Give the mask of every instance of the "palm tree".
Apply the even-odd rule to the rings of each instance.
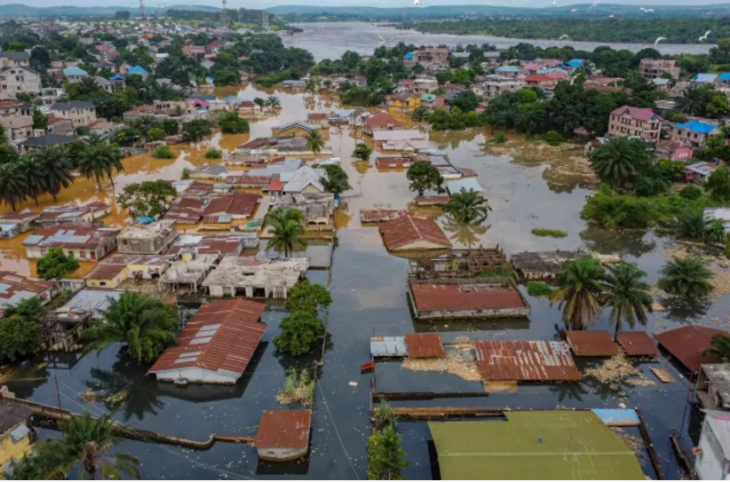
[[[125,343],[128,355],[139,363],[152,363],[166,347],[176,344],[176,338],[175,334],[179,328],[179,323],[170,306],[166,305],[160,301],[148,296],[142,296],[137,293],[128,291],[123,293],[117,300],[110,300],[109,306],[104,313],[104,321],[94,324],[85,334],[85,339],[89,342],[83,350],[83,356],[95,350],[99,353],[108,346],[115,343]]]
[[[602,292],[601,280],[604,274],[604,269],[598,260],[590,256],[582,256],[566,263],[558,277],[558,287],[550,296],[551,303],[559,301],[559,308],[563,310],[562,316],[564,321],[571,329],[578,330],[585,328],[589,324],[594,323],[600,312],[599,298]]]
[[[471,189],[467,192],[463,187],[460,192],[452,194],[451,198],[448,203],[444,206],[444,212],[452,216],[457,223],[467,224],[480,223],[486,219],[491,208],[488,204],[487,200],[478,192]]]
[[[307,79],[305,86],[305,90],[308,94],[312,94],[313,95],[317,90],[318,86],[318,82],[311,79]]]
[[[712,292],[713,287],[709,280],[711,279],[712,273],[705,262],[699,258],[691,257],[677,258],[667,262],[660,272],[662,277],[657,284],[660,288],[670,293],[689,298],[705,298]]]
[[[296,244],[307,246],[307,240],[301,236],[304,234],[304,217],[302,213],[295,209],[283,209],[279,208],[272,212],[269,218],[269,221],[272,227],[271,233],[272,237],[268,242],[266,250],[274,249],[280,252],[284,252],[285,257],[288,257]]]
[[[17,204],[25,200],[28,190],[26,178],[24,172],[17,163],[15,164],[4,164],[0,165],[0,199],[11,206],[15,213]]]
[[[14,316],[18,316],[30,321],[35,321],[39,320],[45,311],[41,298],[35,297],[23,300],[16,304],[7,305],[2,313],[1,318],[10,318]]]
[[[700,113],[705,107],[708,100],[708,89],[702,86],[694,84],[690,84],[682,93],[681,97],[677,101],[677,106],[680,111],[693,115]]]
[[[615,266],[609,267],[602,284],[604,293],[603,300],[604,305],[611,307],[610,321],[615,325],[615,335],[620,331],[624,319],[633,329],[637,320],[644,325],[647,320],[646,311],[652,312],[652,299],[648,291],[650,286],[642,280],[647,274],[634,265],[622,261]]]
[[[272,109],[273,110],[277,109],[281,107],[281,103],[278,97],[276,96],[269,96],[266,101],[266,105]]]
[[[671,223],[671,228],[673,232],[677,237],[687,239],[701,240],[705,238],[710,223],[706,219],[702,209],[686,208],[677,213]]]
[[[423,122],[427,119],[429,112],[427,111],[429,110],[424,107],[419,106],[412,112],[411,117],[414,121],[419,122]]]
[[[309,132],[306,138],[306,143],[307,149],[312,151],[316,155],[321,151],[325,144],[321,137],[320,133],[318,129],[314,129]]]
[[[118,172],[123,170],[122,160],[122,152],[116,144],[112,144],[107,141],[97,140],[92,140],[91,145],[81,158],[79,165],[79,170],[84,177],[95,179],[100,189],[102,181],[105,177],[109,177],[114,190],[114,181],[113,181],[114,169]]]
[[[45,176],[45,183],[46,191],[52,194],[54,201],[57,201],[57,196],[63,188],[68,188],[74,179],[71,173],[72,167],[67,147],[56,145],[43,148],[36,151],[32,154],[33,158],[40,164]]]
[[[590,163],[600,178],[611,184],[614,188],[623,186],[627,182],[633,181],[641,168],[649,163],[650,154],[644,141],[623,136],[619,137],[613,137],[590,153]]]
[[[39,206],[38,197],[46,191],[46,177],[41,165],[36,159],[30,156],[25,156],[19,162],[19,167],[25,177],[27,194],[35,201],[36,206]]]
[[[714,335],[711,340],[711,348],[708,348],[703,351],[703,355],[713,357],[723,362],[726,362],[730,361],[730,337],[723,335]]]

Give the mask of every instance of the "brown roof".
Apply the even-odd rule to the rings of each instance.
[[[378,157],[375,161],[376,167],[384,168],[385,167],[396,166],[396,167],[405,165],[406,164],[413,163],[413,159],[409,157]]]
[[[384,223],[379,228],[380,233],[382,234],[386,248],[390,250],[403,249],[418,241],[426,241],[447,248],[452,247],[451,242],[435,221],[428,220],[411,216],[405,216],[398,219]]]
[[[392,127],[402,128],[405,126],[403,124],[383,111],[379,113],[368,117],[365,121],[365,126],[374,127],[386,127],[390,125]]]
[[[26,406],[6,400],[0,400],[0,435],[14,428],[19,424],[30,418],[33,412]]]
[[[0,271],[0,305],[15,301],[14,296],[19,292],[27,292],[39,294],[51,288],[53,283],[35,279],[31,279],[10,271]]]
[[[276,143],[276,139],[271,137],[262,137],[258,138],[248,141],[250,142],[245,143],[238,148],[240,149],[256,149],[260,147],[267,146]]]
[[[420,206],[423,205],[445,205],[450,201],[451,197],[448,195],[438,195],[434,196],[420,196],[416,198],[416,204]]]
[[[178,238],[176,241],[165,254],[178,254],[184,250],[188,249],[192,249],[199,254],[238,255],[241,251],[244,240],[241,234],[226,234],[224,235],[213,235],[207,236],[191,235],[189,238],[184,235]],[[194,242],[188,242],[188,240],[194,240]]]
[[[474,284],[414,284],[410,285],[417,311],[498,309],[517,308],[523,308],[525,305],[517,290],[511,287],[501,287],[495,288],[495,285],[485,283],[479,284],[478,280],[474,280]]]
[[[316,112],[312,113],[308,113],[308,120],[322,120],[327,119],[327,114],[323,112]]]
[[[257,435],[255,441],[256,448],[263,448],[302,449],[308,447],[311,425],[311,410],[266,410],[260,421]]]
[[[265,186],[269,185],[271,180],[271,176],[261,176],[241,175],[239,176],[229,176],[225,179],[226,184],[239,185],[256,185]]]
[[[576,356],[615,356],[618,352],[618,348],[607,331],[567,331],[567,341],[573,350]]]
[[[42,247],[49,248],[57,247],[71,249],[97,248],[106,238],[115,237],[119,234],[120,229],[71,226],[59,226],[35,230],[23,243],[24,246]]]
[[[629,356],[659,356],[659,350],[647,333],[642,331],[634,331],[632,332],[619,332],[617,336],[617,341],[619,343]]]
[[[164,219],[176,221],[185,224],[195,224],[201,220],[204,208],[205,200],[195,197],[182,197],[175,200],[170,208],[165,215]]]
[[[382,209],[374,209],[370,210],[366,209],[360,209],[360,216],[361,222],[382,222],[400,218],[400,217],[408,215],[408,210]]]
[[[419,334],[415,333],[405,335],[406,342],[408,349],[409,357],[414,358],[444,358],[446,355],[442,341],[441,335],[437,333],[423,333]]]
[[[700,364],[716,363],[718,362],[715,358],[703,355],[703,351],[711,347],[711,341],[714,336],[721,335],[730,337],[730,333],[725,331],[696,325],[690,325],[660,333],[654,335],[660,345],[681,362],[685,367],[694,372],[698,371]]]
[[[228,214],[238,216],[243,216],[247,217],[252,215],[261,197],[257,194],[237,193],[232,195],[217,197],[211,199],[203,214],[206,216],[217,214]]]
[[[242,299],[205,303],[191,319],[177,337],[177,346],[168,348],[150,369],[150,373],[190,367],[199,367],[206,370],[215,371],[222,370],[242,374],[254,353],[266,329],[266,325],[258,322],[265,308],[264,304]],[[198,356],[189,356],[180,362],[181,355],[198,352]]]
[[[127,264],[99,264],[91,271],[84,277],[85,279],[100,280],[108,280],[113,278],[126,269]]]
[[[476,348],[477,364],[483,380],[552,381],[579,381],[581,377],[570,353],[570,349],[565,342],[533,341],[476,341]]]

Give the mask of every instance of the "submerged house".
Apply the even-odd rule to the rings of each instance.
[[[34,222],[37,225],[44,227],[63,225],[86,226],[94,226],[98,219],[111,213],[111,205],[101,202],[95,202],[80,206],[72,203],[61,206],[53,206],[46,208]]]
[[[98,288],[116,288],[128,279],[145,280],[158,279],[168,269],[172,261],[172,256],[166,255],[151,255],[117,254],[105,259],[84,277],[87,286]]]
[[[260,421],[255,442],[259,459],[269,461],[289,461],[304,457],[309,451],[309,445],[312,411],[307,409],[299,410],[266,410]]]
[[[177,337],[177,345],[167,349],[147,372],[156,376],[158,381],[183,381],[193,383],[224,384],[235,384],[242,375],[254,354],[266,329],[266,324],[259,322],[266,305],[248,300],[236,299],[205,304],[191,319]]]
[[[512,255],[511,260],[513,266],[518,275],[522,278],[531,280],[556,278],[562,269],[563,264],[585,254],[581,251],[558,251],[540,252],[525,252]]]
[[[33,222],[40,217],[40,213],[28,212],[21,212],[19,213],[7,213],[0,215],[0,239],[11,239],[20,234],[32,230]]]
[[[702,364],[699,368],[697,381],[695,385],[695,391],[698,400],[703,408],[721,410],[730,410],[730,363],[718,363],[716,364]]]
[[[41,258],[52,248],[61,248],[66,255],[72,254],[81,261],[98,261],[116,248],[116,238],[120,231],[119,229],[69,226],[59,226],[35,230],[24,242],[28,258]]]
[[[299,210],[303,214],[307,224],[307,229],[312,230],[329,230],[334,228],[334,194],[330,193],[312,193],[308,194],[300,193],[290,193],[277,196],[271,197],[272,205],[272,209],[283,208],[291,208]]]
[[[452,248],[451,242],[435,221],[415,217],[409,215],[401,218],[383,223],[379,226],[379,230],[382,236],[385,247],[390,251],[424,250]]]
[[[31,279],[10,271],[0,271],[0,313],[1,315],[5,307],[17,304],[25,300],[36,298],[40,299],[42,304],[47,304],[51,300],[53,293],[53,283],[36,279]]]
[[[713,336],[720,335],[730,337],[730,333],[725,331],[696,325],[687,325],[660,333],[654,335],[660,346],[668,352],[685,367],[692,372],[697,372],[702,364],[708,364],[717,363],[718,360],[704,354],[705,350],[711,348],[711,344]]]
[[[0,399],[0,469],[4,470],[12,460],[20,460],[32,452],[32,444],[36,438],[36,433],[31,427],[30,420],[33,413],[30,408],[15,402]]]
[[[308,262],[306,258],[269,259],[250,257],[226,256],[220,263],[208,276],[202,285],[208,288],[211,297],[236,296],[257,297],[286,299],[290,290],[304,275],[308,268]]]
[[[176,222],[173,220],[162,220],[147,225],[141,224],[124,229],[117,238],[118,249],[119,253],[128,254],[159,254],[169,249],[177,238],[179,234],[176,228]]]

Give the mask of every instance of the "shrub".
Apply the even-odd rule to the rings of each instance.
[[[184,168],[182,172],[181,180],[189,180],[191,176],[191,170],[188,168]]]
[[[313,403],[315,384],[310,375],[307,369],[302,369],[299,373],[294,368],[288,375],[284,386],[276,397],[277,401],[282,404],[295,404],[309,406]]]
[[[685,199],[692,200],[696,200],[701,197],[703,192],[701,188],[695,185],[689,185],[682,188],[679,193],[679,196]]]
[[[552,229],[535,228],[531,231],[533,235],[541,237],[545,237],[562,238],[567,237],[568,234],[562,230]]]
[[[212,148],[214,149],[209,149],[205,154],[205,158],[208,159],[219,159],[223,157],[223,154],[221,150]]]
[[[159,159],[173,159],[177,156],[172,152],[167,145],[161,145],[152,153],[152,157]]]
[[[514,274],[509,268],[504,267],[494,270],[488,270],[478,273],[476,277],[481,278],[510,278],[514,277]]]
[[[549,296],[553,291],[553,287],[546,283],[541,281],[529,281],[527,284],[527,290],[529,295],[538,297]]]
[[[36,265],[36,269],[38,276],[46,280],[53,279],[60,279],[70,275],[79,269],[80,265],[78,260],[74,257],[72,253],[67,256],[61,248],[51,248],[43,257],[39,259]]]
[[[544,136],[544,140],[551,145],[558,145],[565,141],[564,137],[558,132],[554,130],[549,130]]]
[[[488,141],[491,143],[504,143],[508,141],[508,138],[502,133],[499,134]]]

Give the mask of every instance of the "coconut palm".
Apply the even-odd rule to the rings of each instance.
[[[650,160],[650,154],[644,141],[623,136],[619,137],[613,137],[590,153],[590,163],[600,178],[615,187],[622,187],[625,183],[633,181],[636,177],[640,169],[648,164]]]
[[[74,178],[71,173],[72,165],[67,147],[56,145],[43,148],[35,151],[32,155],[42,169],[45,176],[45,185],[47,192],[51,193],[55,201],[57,201],[57,196],[63,188],[68,188],[72,183]]]
[[[604,274],[604,269],[598,260],[590,256],[582,256],[566,263],[557,279],[558,288],[550,295],[551,305],[554,301],[559,303],[559,308],[563,310],[562,315],[564,321],[571,329],[578,330],[583,329],[588,325],[594,323],[600,313],[600,304],[599,299],[602,292],[601,280]]]
[[[485,198],[478,192],[471,189],[467,191],[463,187],[460,192],[452,194],[451,198],[448,203],[444,206],[444,212],[450,215],[456,222],[465,224],[480,223],[486,219],[491,208]]]
[[[295,245],[307,245],[306,239],[302,237],[304,233],[304,217],[302,213],[295,209],[280,209],[273,211],[269,217],[269,222],[272,228],[271,232],[272,237],[268,242],[266,250],[276,249],[276,251],[283,252],[286,258],[292,252]]]
[[[83,352],[84,356],[94,350],[98,353],[110,345],[116,343],[124,343],[127,354],[139,363],[152,363],[165,348],[176,343],[176,338],[175,334],[179,328],[179,323],[171,307],[149,296],[142,296],[137,293],[126,291],[116,300],[110,299],[109,307],[104,311],[104,321],[94,324],[85,334],[85,339],[88,343]]]
[[[266,105],[269,107],[273,110],[277,109],[281,107],[281,103],[279,98],[276,96],[269,96],[266,101]]]
[[[687,208],[678,212],[675,216],[670,225],[673,232],[677,237],[687,239],[700,240],[704,239],[711,223],[706,220],[702,209]]]
[[[604,293],[602,301],[605,306],[611,307],[610,322],[614,324],[616,336],[620,330],[624,319],[633,329],[637,320],[644,325],[647,320],[646,311],[652,312],[652,299],[648,291],[650,286],[642,280],[647,274],[634,265],[622,261],[615,266],[609,267],[602,283]]]
[[[711,340],[711,348],[708,348],[703,351],[703,355],[713,357],[723,362],[727,362],[730,361],[730,337],[723,335],[714,335]]]
[[[118,172],[123,170],[122,160],[122,152],[116,144],[112,144],[107,141],[98,139],[91,142],[91,145],[81,158],[79,165],[79,170],[83,176],[90,179],[93,177],[101,189],[101,184],[105,177],[109,177],[113,189],[114,185],[113,177],[115,169]]]
[[[428,109],[419,106],[412,112],[411,117],[414,121],[419,122],[423,122],[427,119],[429,114]]]
[[[25,200],[27,193],[27,183],[25,175],[19,164],[4,164],[0,165],[0,199],[11,206],[13,211],[16,211],[17,204]]]
[[[316,155],[321,151],[325,144],[318,129],[314,129],[309,132],[306,138],[306,143],[307,149],[312,151]]]
[[[702,86],[694,84],[690,84],[682,93],[680,97],[677,100],[677,106],[680,111],[693,115],[700,113],[705,107],[709,99],[708,93],[708,89]]]
[[[689,298],[705,298],[712,292],[713,287],[709,280],[711,279],[712,273],[705,262],[699,258],[691,257],[677,258],[667,262],[660,272],[662,277],[657,284],[660,288],[670,293]]]
[[[26,184],[26,192],[35,202],[36,206],[39,206],[38,197],[46,192],[46,177],[41,165],[35,158],[28,156],[24,157],[18,162],[19,168],[24,173]]]

